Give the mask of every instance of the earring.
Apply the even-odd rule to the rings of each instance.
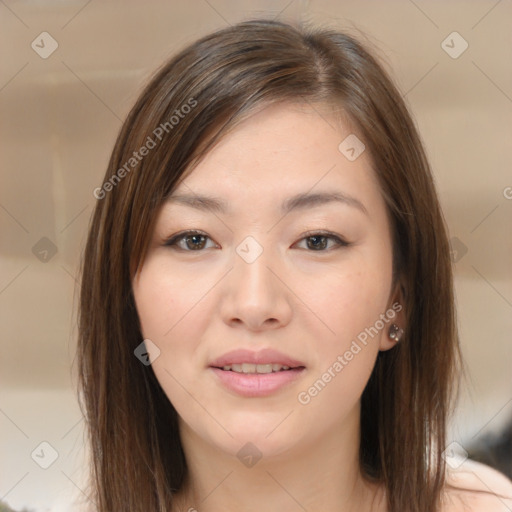
[[[397,342],[400,341],[401,338],[404,332],[404,330],[397,325],[396,324],[392,324],[389,329],[388,334],[391,339]]]

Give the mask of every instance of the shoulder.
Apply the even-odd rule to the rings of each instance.
[[[498,471],[486,465],[467,459],[458,469],[447,468],[446,485],[443,500],[442,512],[512,512],[512,481]]]

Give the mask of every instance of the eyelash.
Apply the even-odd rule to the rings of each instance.
[[[320,231],[309,232],[299,240],[300,242],[309,238],[320,237],[334,240],[337,245],[336,247],[330,249],[314,250],[304,249],[309,252],[328,252],[332,250],[350,246],[351,244],[332,232],[320,230]],[[197,230],[187,230],[189,231],[184,231],[172,236],[164,242],[163,246],[174,247],[178,250],[185,252],[202,252],[206,249],[190,250],[192,249],[185,249],[177,245],[179,241],[183,240],[188,236],[199,235],[211,240],[211,238],[204,232]]]

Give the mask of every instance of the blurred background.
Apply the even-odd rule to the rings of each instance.
[[[391,72],[414,115],[430,157],[451,238],[461,339],[469,375],[450,432],[449,458],[453,466],[463,462],[466,452],[512,476],[510,453],[510,420],[512,416],[512,257],[512,181],[510,144],[512,129],[512,2],[499,0],[457,1],[396,0],[392,1],[287,0],[265,1],[203,0],[175,1],[0,0],[0,177],[0,320],[2,325],[0,371],[0,499],[8,510],[56,511],[79,510],[79,502],[87,503],[84,475],[87,455],[84,445],[82,418],[76,397],[76,371],[72,366],[76,343],[76,278],[88,224],[95,202],[92,190],[101,184],[113,143],[123,120],[148,76],[171,54],[206,33],[246,19],[261,16],[316,24],[346,30],[373,47]]]

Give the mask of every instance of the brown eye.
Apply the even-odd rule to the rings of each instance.
[[[326,248],[328,244],[328,237],[324,236],[312,236],[307,238],[308,242],[308,248],[310,248],[314,250],[321,250]]]
[[[326,252],[333,249],[350,245],[350,244],[342,239],[338,236],[334,234],[330,233],[313,233],[308,236],[303,238],[300,242],[306,240],[306,248],[311,251],[322,252]],[[329,240],[333,242],[334,246],[332,245],[328,248],[329,244]]]
[[[174,236],[169,240],[165,242],[164,246],[175,246],[180,250],[192,252],[193,251],[200,251],[204,249],[206,245],[206,241],[211,239],[207,235],[197,231],[187,231]]]

